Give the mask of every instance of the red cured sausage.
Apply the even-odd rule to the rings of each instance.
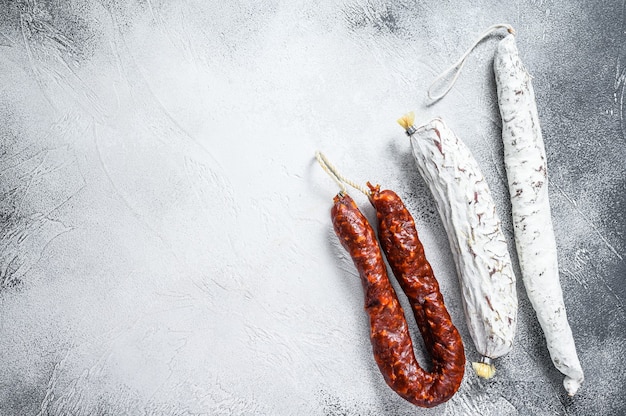
[[[431,373],[426,373],[418,366],[418,373],[405,379],[401,377],[394,381],[395,389],[418,397],[425,402],[437,404],[445,401],[457,391],[462,381],[466,361],[463,344],[459,332],[453,324],[447,310],[437,281],[427,260],[412,217],[397,194],[389,190],[380,191],[380,186],[375,187],[368,183],[371,192],[370,199],[376,210],[378,225],[378,235],[381,245],[394,274],[410,302],[414,315],[427,349],[433,361],[433,367]]]
[[[387,384],[403,398],[416,405],[424,407],[433,407],[448,400],[458,389],[464,373],[465,357],[461,339],[446,310],[437,283],[425,258],[421,244],[417,238],[413,220],[399,198],[391,191],[379,192],[378,188],[373,188],[371,200],[376,208],[381,228],[382,242],[390,263],[410,301],[419,327],[434,364],[432,373],[424,371],[416,360],[404,313],[389,279],[375,233],[350,196],[340,193],[335,197],[331,215],[335,231],[343,246],[349,253],[359,273],[365,296],[365,309],[370,319],[370,337],[376,361]]]

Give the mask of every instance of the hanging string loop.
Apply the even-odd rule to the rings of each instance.
[[[479,44],[493,32],[500,29],[505,29],[511,34],[515,35],[515,31],[512,25],[500,23],[501,24],[496,24],[490,27],[473,43],[461,57],[461,58],[437,77],[430,85],[427,92],[428,97],[432,102],[436,102],[445,96],[452,88],[456,82],[464,65],[469,55],[476,47]],[[448,77],[451,73],[455,73],[447,85],[447,86],[440,94],[434,94],[435,87]]]
[[[364,187],[349,179],[342,175],[333,164],[329,162],[325,155],[319,151],[316,151],[315,156],[318,162],[324,171],[339,185],[342,194],[347,194],[347,190],[346,185],[348,185],[364,194],[369,198],[370,196],[370,191]]]

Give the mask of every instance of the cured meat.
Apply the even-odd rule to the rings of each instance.
[[[421,368],[415,357],[404,313],[387,275],[385,263],[373,230],[350,196],[341,192],[335,197],[331,215],[335,231],[342,245],[349,253],[359,273],[365,296],[365,307],[370,323],[370,337],[376,362],[387,384],[402,397],[412,403],[424,407],[433,407],[446,401],[457,391],[463,378],[465,359],[462,342],[457,330],[452,324],[430,266],[426,260],[411,217],[398,197],[390,191],[379,192],[378,188],[372,188],[371,201],[377,209],[385,252],[409,299],[427,348],[433,359],[433,371],[427,372]]]
[[[435,378],[430,394],[442,397],[449,397],[457,391],[463,378],[465,365],[465,352],[459,332],[452,322],[432,269],[426,258],[423,246],[419,238],[413,218],[398,195],[390,190],[380,190],[380,186],[373,186],[367,183],[371,191],[370,200],[375,207],[378,223],[378,237],[386,257],[396,278],[409,301],[426,347],[432,358],[433,366],[431,373],[440,374],[441,378]]]
[[[563,383],[570,396],[576,393],[584,379],[583,371],[577,355],[573,336],[567,319],[562,290],[560,286],[556,243],[553,230],[548,191],[548,178],[546,156],[531,79],[520,59],[514,35],[508,35],[499,42],[494,59],[494,67],[499,105],[502,121],[502,137],[504,145],[504,156],[511,201],[515,240],[523,282],[530,300],[544,333],[551,358],[556,368],[566,376]]]
[[[491,360],[505,355],[512,349],[516,328],[518,306],[515,277],[511,263],[508,248],[488,185],[476,161],[467,147],[441,119],[437,118],[419,127],[413,126],[413,114],[398,120],[409,136],[418,171],[431,191],[448,237],[462,290],[463,304],[469,331],[477,351],[481,354],[480,362],[472,364],[479,376],[489,378],[495,374],[495,368]]]

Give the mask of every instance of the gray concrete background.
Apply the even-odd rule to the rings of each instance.
[[[70,0],[21,0],[0,2],[0,415],[218,415],[222,414],[409,415],[620,415],[626,413],[625,318],[626,150],[624,92],[626,81],[626,15],[623,1],[396,1],[249,2]],[[314,150],[320,149],[348,176],[361,183],[370,180],[399,193],[410,208],[453,319],[463,336],[468,360],[478,359],[465,325],[458,284],[446,237],[427,188],[415,170],[408,142],[395,120],[407,111],[415,109],[418,122],[441,115],[472,150],[490,183],[514,258],[510,212],[503,167],[499,117],[491,62],[500,33],[488,38],[473,51],[453,91],[436,105],[428,106],[424,94],[431,81],[459,57],[479,34],[494,22],[514,25],[522,58],[532,74],[548,157],[550,191],[565,301],[586,380],[577,397],[568,398],[561,385],[562,375],[551,365],[543,336],[521,284],[518,332],[513,352],[498,361],[498,375],[491,381],[479,380],[468,367],[462,387],[449,402],[431,410],[415,408],[387,388],[372,357],[358,276],[332,232],[328,210],[337,188],[313,161]],[[364,197],[355,197],[369,217],[373,213]],[[418,335],[415,345],[420,362],[426,363]]]

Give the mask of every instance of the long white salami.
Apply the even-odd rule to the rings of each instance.
[[[563,383],[569,395],[574,395],[583,381],[584,377],[568,322],[559,277],[556,246],[548,197],[548,182],[546,157],[531,78],[520,60],[514,35],[510,34],[500,41],[495,55],[494,66],[499,105],[502,121],[502,136],[504,144],[504,156],[511,200],[515,240],[523,281],[529,298],[545,335],[548,349],[555,367],[566,376]]]
[[[491,361],[508,353],[512,348],[516,327],[518,307],[515,276],[512,267],[507,245],[488,185],[476,161],[468,148],[441,119],[437,118],[422,126],[414,128],[411,114],[398,121],[409,133],[414,158],[419,172],[431,191],[448,237],[462,290],[463,305],[470,334],[477,350],[482,356],[480,362],[472,364],[479,377],[491,378],[496,370]]]

